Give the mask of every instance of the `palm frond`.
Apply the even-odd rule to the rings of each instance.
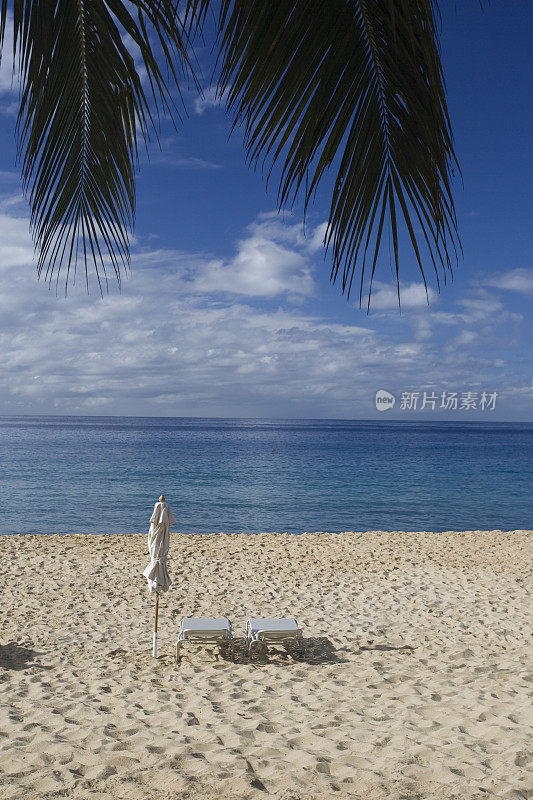
[[[435,25],[435,8],[431,0],[288,0],[272,3],[253,0],[221,0],[220,27],[222,32],[219,92],[226,92],[235,125],[243,123],[247,154],[251,163],[283,160],[278,198],[280,208],[303,194],[305,211],[330,168],[337,168],[332,194],[328,226],[324,243],[332,252],[332,281],[342,272],[342,291],[349,295],[360,258],[360,303],[365,285],[367,253],[371,251],[368,302],[384,231],[388,227],[392,235],[396,280],[399,292],[399,235],[403,221],[425,284],[424,254],[426,250],[439,286],[439,271],[445,276],[459,243],[450,179],[455,160]],[[199,19],[209,5],[208,0],[190,0]]]
[[[93,263],[101,290],[107,281],[106,266],[111,265],[120,283],[122,268],[129,263],[129,234],[135,217],[135,169],[139,134],[146,142],[159,113],[175,114],[176,106],[168,82],[178,83],[178,71],[192,73],[187,53],[187,39],[176,12],[176,0],[14,0],[11,10],[4,0],[0,9],[0,45],[9,11],[13,14],[15,55],[21,80],[21,100],[17,123],[18,151],[22,164],[23,183],[30,201],[32,234],[38,251],[38,269],[50,282],[65,267],[65,290],[81,259],[87,281],[90,267]],[[147,75],[147,88],[143,84],[133,57],[124,40],[127,35],[137,48]]]
[[[305,211],[330,169],[336,170],[325,242],[333,255],[332,281],[342,274],[342,290],[349,295],[359,262],[361,303],[366,272],[370,271],[369,296],[385,229],[391,231],[398,290],[400,235],[404,225],[425,283],[425,251],[438,281],[441,267],[445,278],[458,241],[450,178],[454,155],[437,42],[433,0],[285,0],[272,3],[249,0],[220,0],[221,64],[219,91],[226,94],[237,125],[243,122],[249,161],[282,162],[278,200],[281,207],[303,194]],[[39,253],[38,268],[50,280],[66,266],[66,286],[81,257],[87,274],[92,260],[98,277],[107,281],[106,265],[110,263],[118,278],[129,258],[128,235],[134,220],[135,198],[134,174],[138,135],[146,141],[159,114],[175,112],[169,83],[178,83],[177,71],[193,75],[187,53],[189,31],[203,23],[211,0],[187,0],[177,13],[177,0],[8,0],[0,0],[0,47],[3,39],[7,14],[12,5],[16,56],[23,89],[17,129],[24,184],[30,200],[32,230]],[[145,89],[123,34],[138,47],[150,87]]]

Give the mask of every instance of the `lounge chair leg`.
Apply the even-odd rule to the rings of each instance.
[[[179,642],[177,642],[176,647],[175,659],[176,663],[180,663],[181,658],[180,649],[181,643]]]
[[[306,657],[306,651],[303,639],[304,638],[300,636],[297,640],[297,653],[300,658],[305,659]]]

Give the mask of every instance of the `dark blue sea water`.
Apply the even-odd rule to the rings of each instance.
[[[349,530],[423,530],[508,529],[533,528],[533,424],[378,422],[311,420],[77,417],[0,417],[0,533],[116,533],[145,532],[155,499],[163,491],[178,520],[175,530],[183,532],[340,531]]]

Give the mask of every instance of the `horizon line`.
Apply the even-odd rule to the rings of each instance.
[[[533,425],[533,420],[506,420],[500,419],[490,420],[478,420],[463,416],[469,412],[464,411],[461,416],[455,419],[432,419],[416,417],[408,419],[400,419],[396,417],[380,418],[326,417],[275,417],[259,416],[255,417],[237,416],[214,416],[207,415],[203,416],[181,415],[170,416],[166,415],[104,414],[53,414],[49,413],[33,414],[0,413],[0,418],[10,417],[19,418],[29,417],[38,418],[106,419],[145,419],[178,420],[228,420],[267,421],[336,422],[387,423],[439,423],[447,424],[468,423],[481,425],[502,424]]]

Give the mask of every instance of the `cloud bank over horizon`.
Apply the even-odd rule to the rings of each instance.
[[[64,297],[36,281],[27,219],[16,191],[3,182],[5,193],[0,199],[0,362],[0,411],[11,414],[99,414],[369,418],[376,416],[374,397],[376,390],[497,390],[500,394],[499,418],[523,418],[531,401],[531,385],[509,354],[521,334],[522,316],[507,309],[504,297],[490,281],[472,288],[451,307],[443,309],[443,298],[431,292],[429,309],[423,284],[414,282],[402,287],[403,316],[399,316],[395,286],[376,282],[370,316],[348,306],[348,323],[325,313],[317,278],[324,224],[306,231],[273,213],[261,213],[237,238],[231,258],[149,247],[150,241],[135,243],[131,276],[105,298],[86,294],[83,279]]]

